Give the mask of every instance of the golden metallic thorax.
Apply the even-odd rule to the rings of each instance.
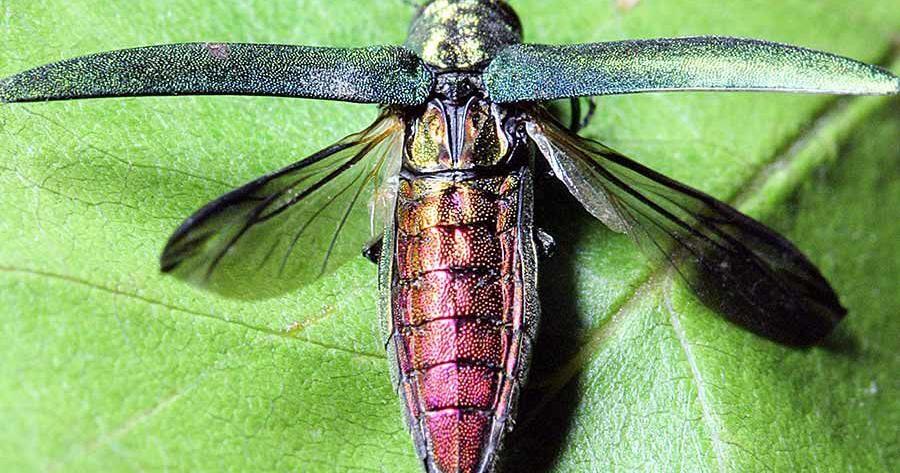
[[[438,100],[430,102],[421,116],[412,125],[412,139],[408,140],[405,164],[407,168],[419,172],[432,172],[448,170],[464,170],[494,166],[503,163],[509,153],[509,139],[505,134],[499,113],[495,110],[496,106],[490,104],[485,100],[473,97],[464,107],[448,107]]]

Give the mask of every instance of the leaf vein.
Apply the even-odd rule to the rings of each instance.
[[[147,304],[165,308],[173,311],[241,327],[250,331],[258,332],[288,340],[295,340],[321,348],[338,351],[361,357],[383,360],[385,356],[374,353],[351,349],[310,339],[303,337],[299,337],[288,332],[257,326],[252,324],[190,309],[159,301],[137,294],[127,292],[82,279],[74,276],[27,268],[22,268],[6,266],[0,266],[0,272],[17,273],[60,280],[140,301]]]
[[[701,408],[702,420],[707,429],[715,456],[719,471],[723,472],[727,471],[726,464],[726,443],[721,440],[722,423],[718,415],[714,410],[707,392],[703,376],[694,356],[692,348],[680,320],[680,315],[674,308],[671,301],[671,297],[664,297],[664,304],[669,315],[669,319],[691,372],[691,377],[697,389],[697,400]]]

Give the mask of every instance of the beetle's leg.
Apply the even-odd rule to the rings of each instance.
[[[570,119],[569,130],[573,132],[573,133],[577,133],[580,128],[581,115],[580,98],[578,97],[571,97],[570,100]]]
[[[362,253],[362,255],[373,263],[378,264],[380,260],[382,251],[383,243],[383,236],[379,236],[373,240],[368,243]]]
[[[590,122],[594,116],[597,108],[596,97],[586,97],[588,105],[588,109],[586,114],[582,120],[581,119],[579,130],[585,128]]]
[[[574,97],[570,99],[571,112],[569,129],[572,133],[576,133],[585,128],[594,116],[596,109],[596,102],[594,97],[584,97],[583,99],[587,101],[588,105],[587,112],[582,119],[581,106],[581,102],[582,98],[578,97]]]
[[[548,184],[558,182],[558,179],[546,159],[536,159],[534,163],[534,176],[536,188],[541,188]]]
[[[556,252],[557,244],[554,238],[548,233],[542,229],[537,228],[534,235],[538,256],[540,260],[545,260],[551,258]]]

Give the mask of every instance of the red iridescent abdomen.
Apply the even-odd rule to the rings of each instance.
[[[398,364],[398,388],[405,403],[412,431],[436,469],[445,472],[479,472],[491,461],[519,387],[524,302],[519,217],[523,186],[521,171],[507,175],[454,181],[431,177],[401,179],[396,214],[396,235],[392,295],[392,333],[390,342]]]
[[[396,384],[419,455],[429,473],[479,473],[492,470],[494,456],[513,415],[537,321],[535,258],[531,224],[532,186],[527,146],[522,146],[506,131],[507,112],[478,96],[463,96],[433,100],[412,120],[406,140],[392,228],[385,236],[387,255],[382,258],[381,284],[386,296],[382,307],[388,322],[387,349],[394,368]]]

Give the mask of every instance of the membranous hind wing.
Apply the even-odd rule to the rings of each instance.
[[[186,220],[170,238],[161,257],[161,269],[199,286],[230,296],[242,298],[258,298],[284,293],[329,272],[351,257],[359,257],[366,241],[384,229],[371,217],[380,213],[369,208],[373,196],[382,196],[382,202],[389,202],[392,185],[400,165],[403,128],[401,119],[386,111],[372,126],[275,173],[257,179],[207,204]]]
[[[647,255],[672,265],[688,283],[703,302],[737,323],[760,335],[785,344],[803,346],[814,344],[827,336],[846,313],[833,290],[818,270],[794,245],[771,229],[710,196],[666,177],[629,159],[599,143],[579,137],[567,131],[549,115],[537,111],[535,119],[528,126],[528,132],[557,175],[586,209],[613,229],[629,234]]]

